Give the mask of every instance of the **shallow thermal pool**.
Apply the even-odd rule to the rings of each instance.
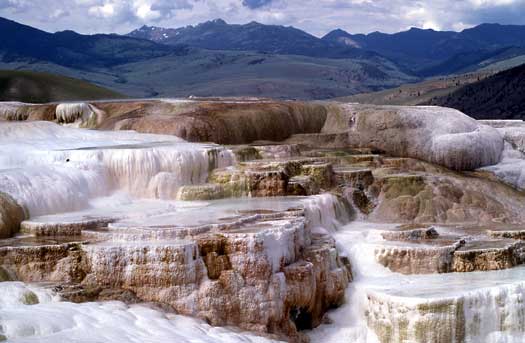
[[[311,203],[311,199],[304,197],[245,198],[204,201],[185,201],[150,199],[139,199],[131,197],[125,193],[116,193],[111,196],[93,199],[89,201],[88,208],[78,211],[60,213],[56,214],[32,217],[27,222],[41,224],[76,223],[95,221],[110,221],[109,227],[113,229],[171,227],[191,227],[226,222],[257,213],[270,213],[302,208],[307,204]]]

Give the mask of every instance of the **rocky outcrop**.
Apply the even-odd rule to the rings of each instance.
[[[7,120],[47,120],[70,124],[74,123],[79,127],[116,130],[133,130],[144,133],[169,134],[194,142],[213,142],[221,144],[245,144],[260,140],[271,141],[281,141],[295,134],[320,132],[326,119],[327,111],[323,105],[297,102],[252,101],[132,101],[77,103],[65,103],[57,105],[38,105],[18,103],[1,103],[0,118]]]
[[[409,229],[397,231],[387,231],[382,233],[381,235],[384,239],[392,241],[423,241],[431,239],[435,239],[439,237],[439,234],[434,227],[427,228],[423,227],[421,228]]]
[[[0,102],[0,120],[16,121],[35,120],[42,120],[51,121],[55,120],[55,109],[56,105],[52,104],[39,105],[33,104],[28,104],[16,102]]]
[[[334,185],[334,171],[330,159],[323,158],[298,157],[294,158],[277,159],[273,161],[267,160],[257,160],[241,163],[238,167],[215,170],[210,176],[210,181],[219,185],[224,190],[223,194],[227,197],[236,197],[249,195],[253,197],[296,195],[306,195],[317,194],[321,189],[328,190]]]
[[[164,229],[162,236],[145,236],[152,229],[130,228],[116,234],[93,231],[93,237],[104,241],[85,244],[72,238],[68,241],[28,246],[0,247],[0,264],[6,272],[23,281],[53,282],[64,285],[67,296],[73,299],[98,299],[98,295],[109,296],[100,290],[113,290],[116,298],[128,291],[142,301],[150,301],[168,305],[178,313],[202,318],[214,325],[233,325],[252,331],[273,333],[293,339],[298,339],[297,330],[319,326],[327,309],[342,303],[346,287],[351,278],[350,266],[340,258],[333,239],[325,234],[312,234],[304,210],[292,209],[286,211],[261,210],[246,212],[243,218],[232,218],[230,222],[221,219],[217,224],[200,227],[187,226],[185,239],[175,239],[183,229],[172,231]],[[142,240],[137,240],[137,231],[145,231]],[[71,283],[81,285],[72,292]]]
[[[521,219],[520,193],[499,183],[478,178],[452,174],[448,172],[430,175],[421,173],[407,174],[397,174],[382,174],[376,173],[376,180],[370,191],[377,199],[377,205],[370,217],[377,221],[398,222],[443,223],[487,222],[496,221],[511,223]]]
[[[76,122],[82,127],[116,130],[135,130],[139,132],[174,135],[193,142],[213,142],[221,144],[244,144],[256,141],[282,141],[286,139],[299,146],[341,148],[352,146],[370,148],[382,151],[393,156],[416,158],[457,170],[470,170],[498,163],[503,149],[503,141],[496,129],[483,125],[455,110],[436,107],[402,107],[325,103],[282,102],[270,101],[192,101],[128,101],[61,104],[56,107],[56,115],[46,119],[66,123]],[[25,112],[28,106],[21,104],[6,106],[9,119],[36,119]],[[274,152],[267,150],[267,156],[278,157]],[[31,106],[31,108],[44,108],[52,105]],[[263,158],[266,149],[259,149]]]
[[[213,142],[221,144],[244,144],[259,140],[276,141],[281,141],[294,134],[320,132],[326,118],[326,109],[321,105],[293,102],[200,102],[196,101],[178,102],[164,102],[158,101],[134,106],[124,103],[120,106],[127,109],[121,112],[117,104],[93,104],[111,116],[98,126],[105,129],[132,130],[147,133],[171,134],[192,142]]]
[[[525,330],[524,315],[519,299],[523,292],[523,282],[509,280],[509,284],[497,287],[486,287],[474,290],[468,289],[474,285],[466,281],[466,290],[457,296],[453,289],[446,287],[440,291],[436,291],[432,297],[417,297],[419,290],[411,291],[417,295],[410,297],[410,287],[400,296],[370,292],[367,295],[367,310],[366,314],[368,327],[376,333],[378,341],[382,343],[421,342],[486,342],[510,339],[514,337],[519,341],[522,337]],[[454,282],[446,279],[442,282]]]
[[[502,127],[498,129],[503,136],[506,141],[511,144],[512,147],[521,152],[525,154],[525,127],[524,122],[509,121]]]
[[[516,188],[523,190],[525,189],[525,175],[523,171],[525,164],[525,131],[523,125],[514,121],[505,124],[499,124],[504,127],[498,128],[498,129],[503,136],[505,141],[505,147],[503,152],[501,161],[497,164],[480,169],[480,171],[489,173],[498,179]]]
[[[19,231],[21,222],[26,218],[26,214],[24,209],[10,196],[4,193],[0,192],[0,238],[7,238],[11,237]]]
[[[499,158],[501,138],[497,131],[474,123],[457,112],[432,108],[406,108],[263,101],[126,101],[59,105],[55,116],[64,124],[114,130],[134,129],[155,133],[164,132],[197,141],[212,140],[237,144],[229,147],[189,143],[172,136],[73,129],[50,123],[3,123],[2,144],[9,153],[0,156],[0,182],[8,193],[29,210],[32,217],[20,223],[26,213],[13,201],[0,195],[1,228],[8,227],[8,237],[21,228],[23,235],[0,242],[0,279],[52,283],[55,290],[71,301],[121,300],[129,303],[152,302],[160,304],[167,310],[202,319],[215,326],[234,326],[291,341],[303,341],[302,331],[331,321],[324,316],[329,309],[343,304],[347,287],[352,278],[350,258],[356,275],[350,306],[367,306],[361,313],[382,342],[463,340],[468,335],[460,297],[425,300],[448,286],[469,284],[481,272],[502,272],[525,263],[524,233],[519,224],[525,221],[524,195],[485,171],[459,172],[450,169],[474,168]],[[441,278],[460,278],[459,274],[473,275],[452,283],[443,282]],[[288,140],[280,145],[266,140]],[[410,288],[420,285],[418,292],[410,293]]]
[[[455,271],[452,267],[453,257],[454,252],[462,245],[458,242],[454,242],[449,245],[429,247],[420,247],[400,245],[398,246],[385,246],[376,249],[376,261],[383,265],[392,271],[397,273],[408,274],[449,273]]]
[[[0,119],[12,121],[20,121],[27,120],[29,116],[28,109],[28,105],[22,103],[16,102],[5,102],[0,104]]]
[[[61,282],[63,283],[80,282],[85,276],[86,265],[83,259],[84,255],[80,248],[80,242],[74,242],[52,240],[48,241],[43,240],[40,244],[31,244],[35,241],[20,242],[19,246],[4,246],[0,247],[0,264],[6,273],[14,280],[18,280],[28,282]]]
[[[438,241],[432,244],[410,245],[388,245],[376,249],[376,261],[395,272],[405,274],[418,274],[464,272],[499,270],[515,267],[523,263],[525,256],[523,243],[504,240],[487,240],[468,242],[462,240],[454,241]]]

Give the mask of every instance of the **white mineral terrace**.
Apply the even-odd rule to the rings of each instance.
[[[192,230],[242,223],[241,229],[251,234],[250,220],[262,214],[269,215],[261,225],[275,229],[260,233],[275,273],[284,257],[287,261],[294,250],[284,238],[297,219],[291,215],[272,218],[272,213],[303,212],[308,224],[297,224],[303,230],[331,234],[335,239],[339,253],[348,257],[352,266],[353,280],[347,290],[345,305],[328,313],[331,322],[307,332],[313,342],[437,342],[522,342],[525,329],[525,267],[485,272],[409,275],[392,272],[377,261],[376,250],[382,247],[433,247],[422,244],[384,241],[381,232],[395,229],[395,224],[351,221],[352,215],[341,199],[329,193],[307,197],[246,198],[205,201],[176,201],[176,191],[180,186],[204,183],[211,169],[232,165],[233,157],[230,151],[218,145],[191,144],[171,136],[149,135],[132,132],[105,132],[66,128],[47,122],[17,123],[0,122],[0,190],[8,194],[27,210],[27,220],[22,224],[23,236],[49,227],[83,225],[104,223],[104,228],[87,228],[85,234],[90,239],[106,238],[87,245],[86,250],[103,267],[106,260],[105,249],[126,248],[132,253],[147,245],[155,255],[155,247],[166,245],[185,248],[186,240],[179,233],[189,236]],[[91,302],[76,304],[61,300],[46,284],[26,284],[18,282],[0,282],[0,341],[21,342],[270,342],[268,338],[229,327],[213,327],[200,320],[173,314],[149,304],[127,305],[121,302]],[[445,236],[451,234],[450,228],[436,227],[437,232]],[[508,180],[521,185],[521,173],[519,181]]]
[[[175,137],[139,134],[132,132],[104,132],[65,128],[49,122],[17,123],[2,122],[0,126],[0,189],[13,197],[28,210],[31,216],[78,210],[88,207],[89,199],[110,195],[117,190],[124,190],[137,197],[150,198],[166,198],[175,197],[177,187],[188,184],[197,184],[205,181],[210,169],[230,164],[232,160],[231,154],[219,146],[187,143]]]
[[[313,342],[377,342],[378,329],[373,325],[393,326],[392,341],[399,342],[406,336],[406,342],[419,342],[418,327],[432,325],[435,334],[447,335],[447,330],[460,324],[465,326],[464,342],[520,342],[525,328],[525,317],[521,306],[525,290],[525,267],[519,267],[503,271],[417,275],[407,276],[392,272],[377,263],[374,256],[374,248],[383,243],[379,232],[391,229],[396,225],[359,222],[354,222],[339,228],[335,236],[341,248],[347,252],[353,264],[354,281],[347,291],[347,304],[329,313],[332,324],[322,326],[308,333]],[[197,320],[165,313],[147,305],[127,305],[117,302],[106,302],[79,304],[62,302],[47,289],[20,283],[0,283],[0,323],[3,335],[13,342],[87,342],[93,339],[103,342],[118,342],[124,339],[131,342],[157,342],[165,340],[200,342],[265,342],[270,340],[227,328],[213,328]],[[403,319],[410,323],[406,335],[398,331]],[[273,203],[281,205],[298,204],[292,201],[287,203],[279,202]],[[436,312],[420,310],[420,308],[435,308]],[[264,208],[271,207],[268,201]]]
[[[520,267],[499,271],[460,273],[415,275],[403,275],[391,272],[376,261],[374,252],[376,247],[385,244],[379,232],[393,229],[396,224],[381,224],[365,222],[354,222],[341,228],[335,235],[338,244],[349,253],[353,268],[354,280],[347,291],[347,304],[329,314],[334,324],[320,326],[309,334],[313,341],[334,342],[378,342],[378,334],[388,338],[393,342],[522,342],[525,329],[525,314],[523,310],[523,300],[525,296],[525,267]],[[460,327],[462,332],[454,337],[454,331]],[[421,334],[422,328],[432,328]]]

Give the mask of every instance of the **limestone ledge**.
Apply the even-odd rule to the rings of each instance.
[[[204,319],[214,326],[234,325],[247,330],[273,334],[293,341],[304,339],[296,330],[315,327],[320,324],[326,311],[343,303],[345,290],[351,278],[351,270],[348,261],[340,258],[333,239],[326,234],[312,233],[303,210],[291,209],[289,211],[253,213],[244,218],[224,225],[212,225],[182,229],[132,227],[122,230],[108,228],[94,229],[88,226],[82,229],[82,237],[57,238],[19,238],[0,248],[0,263],[2,273],[12,279],[28,282],[52,282],[71,300],[79,301],[107,299],[154,302],[159,303],[178,313]]]
[[[366,319],[368,327],[376,333],[378,340],[382,343],[427,342],[443,343],[454,342],[470,342],[495,341],[505,337],[497,334],[503,332],[508,335],[517,334],[516,338],[522,337],[525,327],[525,318],[522,310],[523,282],[515,282],[507,285],[496,286],[458,294],[452,294],[430,298],[397,296],[378,292],[368,292]]]

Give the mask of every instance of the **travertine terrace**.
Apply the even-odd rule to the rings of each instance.
[[[310,103],[244,99],[168,99],[35,105],[12,103],[0,104],[0,282],[7,296],[0,295],[0,337],[16,342],[32,339],[48,342],[80,337],[90,331],[98,340],[116,342],[122,333],[102,337],[94,319],[54,324],[44,316],[49,313],[88,311],[94,318],[105,312],[109,322],[119,316],[141,319],[120,321],[135,338],[151,335],[137,322],[160,317],[155,335],[160,340],[184,339],[185,332],[174,330],[183,322],[197,328],[191,337],[197,341],[392,342],[515,342],[525,334],[523,266],[525,259],[525,197],[518,163],[523,163],[522,122],[478,122],[455,110],[436,107],[390,107],[322,102]],[[24,311],[33,311],[35,318],[28,317]]]

